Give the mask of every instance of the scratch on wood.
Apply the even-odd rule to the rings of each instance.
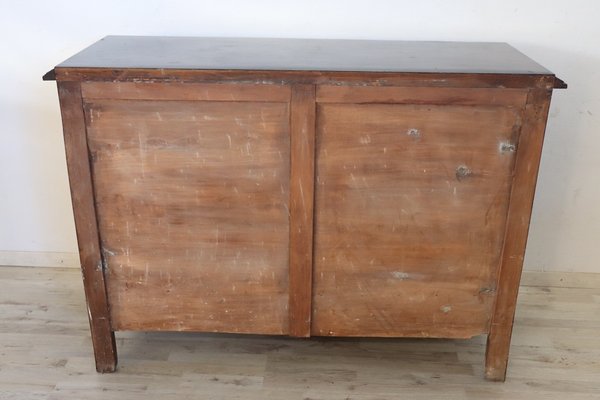
[[[110,250],[105,247],[102,248],[103,252],[105,255],[114,256],[116,255],[116,253]]]

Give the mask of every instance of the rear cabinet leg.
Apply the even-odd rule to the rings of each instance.
[[[111,326],[103,263],[100,248],[100,241],[94,203],[94,198],[89,161],[85,122],[81,93],[80,82],[58,82],[59,98],[60,102],[67,162],[74,215],[85,293],[97,372],[112,372],[116,370],[117,358],[115,338]]]
[[[486,379],[497,381],[505,381],[513,324],[531,214],[539,165],[552,90],[534,89],[529,92],[521,130],[514,170],[514,174],[503,249],[498,282],[498,293],[492,317],[490,331],[488,336],[486,356]]]
[[[488,337],[487,342],[485,366],[485,378],[492,381],[504,381],[506,376],[512,329],[512,327],[493,327]]]
[[[108,321],[102,320],[99,321],[90,316],[90,327],[95,359],[96,368],[97,372],[106,373],[116,371],[117,363],[117,356],[115,335],[108,325]]]

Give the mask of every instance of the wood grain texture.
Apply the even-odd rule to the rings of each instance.
[[[152,82],[221,83],[259,84],[293,84],[340,85],[361,86],[366,85],[383,86],[427,87],[488,88],[539,88],[552,89],[556,83],[554,75],[522,74],[493,74],[459,73],[447,74],[443,73],[395,72],[298,71],[224,70],[160,69],[138,68],[77,68],[55,67],[56,80],[65,81]]]
[[[375,104],[322,104],[318,106],[317,120],[314,297],[312,334],[342,336],[385,336],[468,337],[487,332],[496,288],[496,272],[500,257],[515,152],[506,150],[502,144],[516,144],[520,123],[520,109],[503,107],[440,106]]]
[[[531,90],[525,112],[513,182],[501,264],[498,280],[499,284],[496,302],[493,313],[486,354],[486,377],[491,380],[504,381],[507,367],[511,336],[519,286],[525,252],[538,171],[551,95],[551,91],[537,90]]]
[[[317,89],[317,102],[322,103],[377,103],[410,104],[457,105],[485,105],[508,106],[523,106],[527,99],[528,90],[518,89],[489,89],[455,88],[409,87],[338,86],[326,85],[320,85]]]
[[[103,260],[101,252],[88,154],[84,116],[80,84],[71,82],[59,82],[58,86],[70,187],[85,292],[90,326],[96,363],[97,372],[111,372],[116,369],[117,357],[115,339],[112,329],[105,281]]]
[[[287,103],[251,102],[100,100],[91,99],[85,106],[102,245],[107,262],[107,281],[114,329],[122,330],[177,330],[281,334],[288,333],[289,162],[289,107]]]
[[[289,265],[290,289],[289,309],[290,317],[290,335],[301,337],[310,337],[312,284],[313,248],[313,218],[314,184],[315,119],[315,87],[311,85],[295,85],[292,90],[290,127],[291,131],[291,163],[290,186],[290,261]]]
[[[288,102],[290,97],[290,87],[282,85],[227,84],[211,83],[194,84],[190,83],[178,83],[172,82],[166,83],[118,82],[82,82],[82,96],[87,99],[143,100],[157,100],[222,101]]]

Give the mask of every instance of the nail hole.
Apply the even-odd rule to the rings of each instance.
[[[420,138],[421,134],[419,130],[415,128],[410,128],[406,133],[407,135],[416,139]]]
[[[516,151],[516,145],[512,143],[505,142],[501,142],[503,143],[500,143],[500,151],[503,152],[512,152]]]
[[[459,181],[471,175],[472,175],[472,171],[466,166],[465,165],[461,165],[457,167],[456,172],[456,177]]]

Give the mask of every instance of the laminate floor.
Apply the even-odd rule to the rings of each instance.
[[[94,369],[83,290],[79,271],[74,269],[0,267],[0,399],[137,399],[291,399],[600,399],[600,274],[575,274],[527,273],[524,277],[515,324],[507,383],[487,382],[483,377],[485,338],[479,337],[470,340],[354,339],[318,339],[302,340],[276,337],[175,333],[118,333],[119,371],[113,374],[97,374]]]

